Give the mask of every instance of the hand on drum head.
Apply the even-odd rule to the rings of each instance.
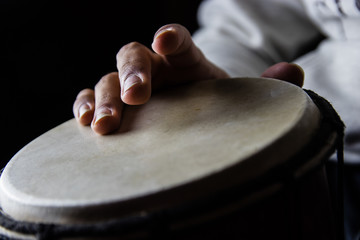
[[[107,134],[119,128],[123,104],[136,105],[143,104],[147,102],[151,95],[152,90],[163,86],[183,83],[185,81],[196,81],[210,79],[228,78],[227,73],[206,59],[206,58],[193,42],[190,33],[183,26],[175,24],[162,26],[155,34],[152,46],[154,52],[139,43],[135,42],[126,45],[121,48],[117,55],[117,63],[118,73],[115,72],[105,75],[97,84],[94,91],[90,89],[82,90],[78,95],[73,107],[74,116],[81,125],[90,125],[95,132],[99,134]],[[262,76],[276,78],[289,81],[302,87],[303,76],[303,72],[297,65],[285,63],[279,63],[266,70]]]

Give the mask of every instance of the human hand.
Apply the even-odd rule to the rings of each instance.
[[[225,72],[207,60],[199,49],[193,43],[189,32],[182,26],[176,24],[172,24],[161,27],[155,34],[152,46],[154,52],[139,43],[133,42],[121,48],[117,55],[117,63],[118,73],[111,73],[104,76],[95,87],[95,91],[87,89],[80,92],[74,104],[73,111],[76,118],[81,125],[91,125],[94,131],[100,134],[106,134],[118,128],[120,124],[121,115],[123,104],[136,105],[146,103],[150,97],[152,89],[171,84],[178,84],[187,81],[201,80],[219,78],[227,78],[228,76]]]
[[[73,107],[74,116],[81,125],[90,125],[95,132],[99,134],[107,134],[119,128],[121,119],[122,109],[124,104],[135,105],[146,103],[150,97],[152,90],[168,85],[180,84],[186,82],[229,77],[225,72],[210,62],[206,58],[193,42],[190,34],[182,25],[173,24],[162,26],[155,34],[152,46],[154,52],[139,43],[135,42],[128,44],[121,48],[117,55],[117,64],[118,72],[111,73],[106,75],[99,81],[95,87],[95,91],[88,89],[82,90],[78,95]],[[279,63],[266,70],[262,76],[276,78],[289,81],[302,86],[303,73],[297,65],[285,63]]]

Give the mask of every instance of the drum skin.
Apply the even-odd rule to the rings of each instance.
[[[256,78],[228,79],[212,80],[187,84],[162,90],[155,93],[147,104],[139,106],[125,106],[120,129],[108,136],[99,136],[88,127],[78,125],[74,118],[44,134],[27,145],[13,157],[4,170],[0,180],[0,202],[3,212],[15,220],[38,223],[63,224],[85,224],[121,218],[135,213],[159,211],[206,198],[222,190],[246,185],[265,175],[272,169],[292,161],[292,157],[307,145],[319,127],[321,116],[319,111],[307,94],[297,86],[274,79]],[[266,191],[244,198],[244,203],[267,196]],[[298,174],[303,175],[311,164],[299,169]],[[275,185],[269,191],[276,191],[279,187]]]

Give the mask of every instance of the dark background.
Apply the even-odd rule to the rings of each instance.
[[[72,112],[72,104],[78,92],[82,89],[88,87],[93,88],[102,75],[112,71],[116,71],[115,58],[117,52],[123,45],[132,41],[137,41],[149,46],[157,29],[166,23],[179,23],[185,26],[192,32],[197,29],[196,14],[197,8],[201,0],[177,1],[173,0],[137,1],[87,1],[83,0],[79,1],[48,1],[0,0],[0,39],[1,125],[1,152],[0,167],[4,166],[9,159],[19,150],[30,141],[50,129],[73,117]]]

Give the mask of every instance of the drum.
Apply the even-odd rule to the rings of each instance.
[[[303,89],[278,80],[259,78],[239,78],[197,82],[169,88],[156,92],[147,104],[140,106],[125,106],[120,130],[106,136],[98,136],[89,127],[79,126],[73,118],[34,140],[17,153],[3,170],[0,181],[0,234],[6,239],[228,239],[259,239],[265,238],[288,239],[334,239],[334,213],[328,194],[324,163],[334,151],[339,134]]]

